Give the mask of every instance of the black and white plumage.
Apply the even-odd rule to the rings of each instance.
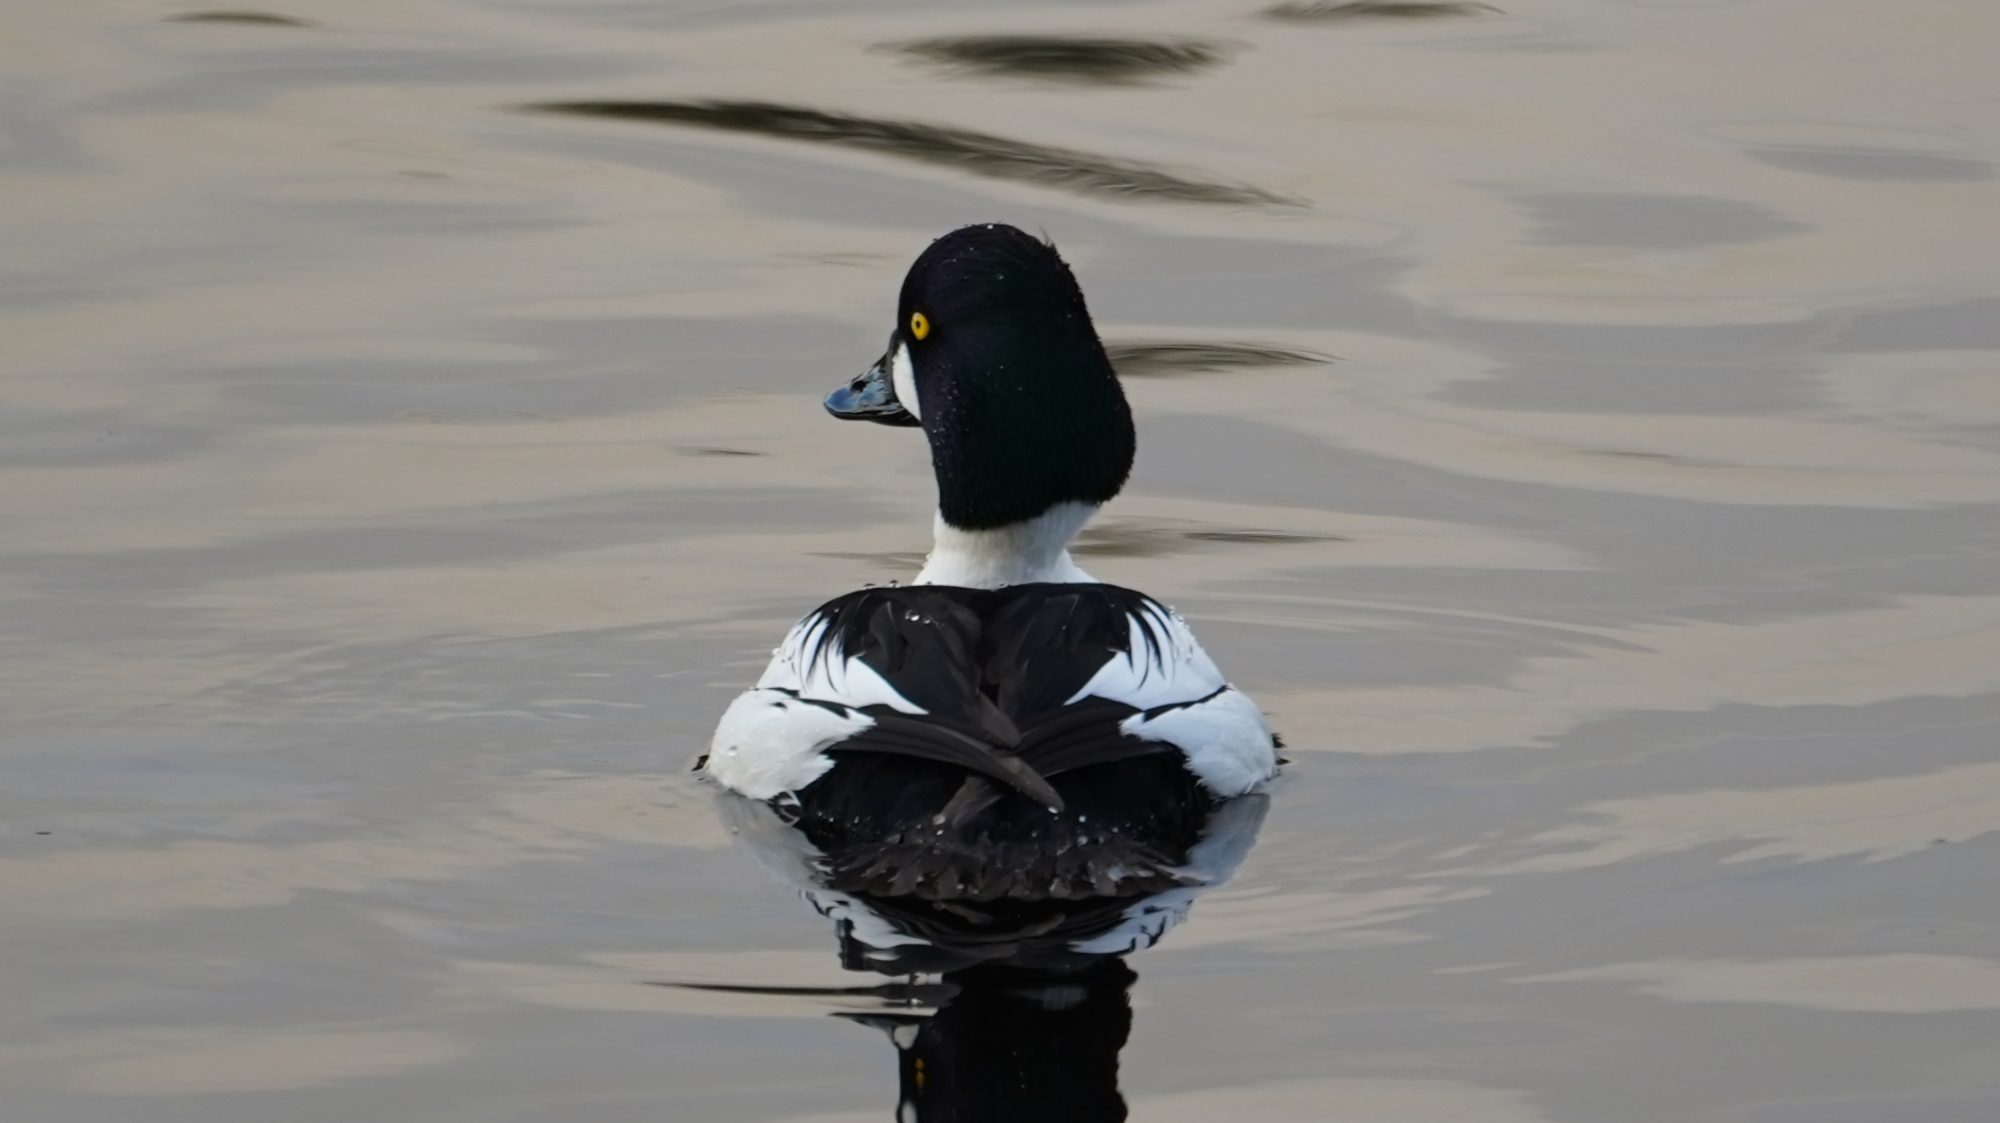
[[[807,836],[828,855],[842,889],[885,896],[996,897],[1123,895],[1167,888],[1215,802],[1254,790],[1272,771],[1273,741],[1253,703],[1227,684],[1178,616],[1142,593],[1103,584],[1027,584],[992,590],[937,586],[866,589],[833,600],[801,621],[781,645],[757,686],[732,703],[717,731],[705,769],[716,781],[754,799],[787,799]]]
[[[726,788],[794,815],[833,891],[880,899],[972,903],[1135,898],[1188,884],[1182,868],[1220,804],[1259,789],[1276,771],[1276,742],[1254,703],[1228,683],[1179,615],[1142,593],[1096,582],[1073,563],[1066,546],[1091,515],[1123,487],[1134,453],[1132,418],[1069,269],[1048,245],[1008,226],[966,227],[934,242],[908,271],[887,353],[871,370],[827,398],[835,416],[924,428],[940,493],[933,552],[914,586],[864,589],[832,600],[798,622],[757,683],[724,713],[702,770]]]

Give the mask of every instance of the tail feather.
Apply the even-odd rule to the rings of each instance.
[[[1073,900],[1143,896],[1188,884],[1168,857],[1153,847],[1133,839],[1105,839],[1088,846],[1073,845],[1052,849],[1027,843],[995,847],[990,841],[971,846],[947,833],[940,837],[925,831],[868,844],[853,845],[825,858],[821,866],[831,888],[872,897],[975,902]]]
[[[1044,776],[1017,755],[997,745],[936,722],[922,721],[898,715],[884,715],[868,730],[833,747],[833,752],[873,752],[914,757],[948,764],[999,781],[1054,812],[1064,809],[1064,800]]]

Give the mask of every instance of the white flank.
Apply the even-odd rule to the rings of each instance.
[[[827,748],[873,726],[873,720],[865,715],[806,702],[778,690],[754,689],[737,697],[725,712],[712,739],[705,773],[727,788],[754,799],[770,799],[806,786],[832,766],[825,752]]]
[[[824,750],[872,727],[875,722],[857,709],[876,704],[914,715],[925,712],[890,685],[879,673],[825,640],[827,621],[815,612],[796,624],[777,649],[755,688],[737,697],[723,714],[712,740],[705,773],[728,789],[756,799],[768,799],[805,787],[833,766]]]
[[[1275,773],[1276,755],[1271,733],[1254,701],[1230,686],[1182,619],[1164,606],[1149,599],[1131,620],[1127,653],[1109,659],[1067,703],[1093,697],[1124,703],[1143,711],[1173,706],[1151,718],[1139,713],[1120,723],[1121,732],[1143,739],[1171,743],[1184,753],[1189,768],[1213,794],[1226,799],[1252,791]]]
[[[1140,713],[1120,723],[1121,732],[1134,737],[1173,744],[1185,754],[1188,769],[1215,795],[1226,798],[1251,792],[1275,774],[1276,753],[1272,735],[1255,703],[1242,693],[1230,687],[1207,700],[1171,709],[1150,718]]]
[[[1030,520],[993,529],[969,530],[951,526],[939,513],[934,520],[934,546],[915,583],[989,589],[1039,582],[1094,583],[1094,579],[1076,566],[1066,547],[1097,510],[1096,505],[1065,501]]]

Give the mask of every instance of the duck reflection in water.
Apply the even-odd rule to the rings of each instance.
[[[1068,974],[990,966],[968,969],[949,977],[955,989],[931,1014],[843,1015],[886,1032],[899,1051],[898,1122],[1033,1120],[1090,1122],[1126,1120],[1126,1107],[1118,1087],[1118,1058],[1131,1029],[1129,990],[1137,975],[1122,960],[1106,957]]]
[[[1024,1120],[1108,1123],[1127,1118],[1117,1079],[1119,1055],[1131,1028],[1129,993],[1137,975],[1122,957],[1152,946],[1186,918],[1196,896],[1227,881],[1255,843],[1269,802],[1261,792],[1222,802],[1208,815],[1193,846],[1174,856],[1174,885],[1131,897],[1020,897],[984,902],[870,896],[843,885],[836,870],[783,807],[718,792],[722,819],[762,868],[798,892],[812,908],[832,921],[842,966],[891,978],[895,981],[829,991],[755,987],[703,988],[762,993],[785,992],[875,998],[883,1009],[837,1016],[884,1031],[899,1053],[899,1123],[971,1123]]]

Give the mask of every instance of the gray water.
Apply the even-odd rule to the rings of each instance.
[[[913,435],[828,422],[817,396],[877,354],[907,260],[950,225],[997,219],[1048,232],[1072,261],[1125,368],[1142,435],[1134,484],[1089,533],[1086,567],[1174,602],[1288,738],[1294,759],[1254,855],[1137,969],[1121,1082],[1135,1119],[1532,1123],[1972,1123],[2000,1103],[2000,76],[2000,8],[1982,0],[1545,0],[1416,8],[1200,2],[1047,5],[296,0],[274,19],[176,19],[184,4],[25,2],[0,13],[0,1095],[1,1120],[878,1120],[896,1103],[895,1051],[830,997],[707,993],[644,982],[843,987],[825,924],[737,852],[685,766],[792,617],[832,593],[910,574],[927,541],[931,481]],[[971,41],[995,33],[1060,37],[1057,47]]]

